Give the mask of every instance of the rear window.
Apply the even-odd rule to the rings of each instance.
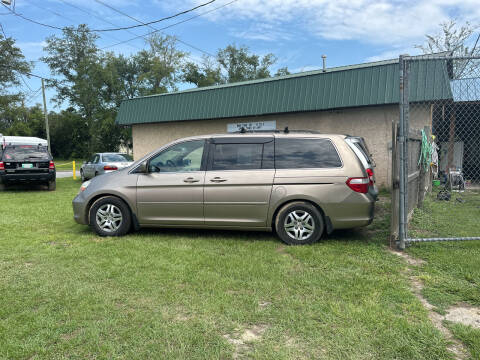
[[[26,145],[24,146],[7,147],[3,152],[3,159],[6,160],[18,160],[18,161],[34,159],[49,159],[49,155],[48,151],[46,147],[30,146]]]
[[[123,154],[103,154],[102,157],[103,162],[127,162],[132,161],[132,159],[129,155]]]
[[[275,168],[280,169],[311,168],[334,168],[342,166],[341,160],[332,142],[328,139],[304,139],[299,138],[295,139],[276,139],[275,144]]]

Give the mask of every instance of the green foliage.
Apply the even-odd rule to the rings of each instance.
[[[313,246],[286,247],[270,233],[159,229],[147,229],[119,238],[99,238],[87,227],[76,224],[72,219],[71,200],[78,191],[80,181],[57,179],[57,191],[11,190],[0,193],[0,340],[0,359],[233,359],[451,359],[441,333],[435,329],[422,305],[410,291],[408,279],[402,273],[402,260],[386,251],[384,243],[389,226],[383,225],[381,231],[338,231]],[[238,344],[242,334],[255,326],[263,329],[258,338]],[[228,339],[238,339],[233,345]]]
[[[234,44],[218,50],[215,61],[204,56],[200,65],[189,61],[185,66],[183,79],[185,82],[192,83],[199,87],[257,79],[266,78],[271,76],[271,68],[277,61],[276,57],[270,53],[263,56],[250,53],[249,47],[244,46],[238,47]],[[277,70],[274,76],[288,75],[290,73],[286,67]]]

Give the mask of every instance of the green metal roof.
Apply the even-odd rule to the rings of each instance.
[[[251,116],[281,113],[313,111],[343,108],[392,104],[399,103],[399,68],[397,60],[393,60],[349,66],[306,72],[278,77],[193,89],[171,93],[136,98],[122,101],[116,120],[117,124],[126,125],[148,123]],[[419,102],[452,98],[445,60],[418,60],[410,64],[410,101]]]

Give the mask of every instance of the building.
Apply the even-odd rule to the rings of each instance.
[[[399,117],[399,61],[392,60],[306,72],[284,76],[188,90],[127,100],[122,103],[116,120],[118,124],[132,126],[134,155],[135,160],[166,143],[181,137],[212,133],[223,133],[241,126],[265,126],[283,130],[287,126],[292,130],[299,129],[317,130],[321,132],[364,136],[377,164],[376,174],[378,184],[389,187],[391,180],[391,158],[392,124]],[[410,119],[411,128],[419,129],[432,125],[432,102],[452,98],[445,61],[417,61],[411,67],[410,102],[416,104],[416,112]]]

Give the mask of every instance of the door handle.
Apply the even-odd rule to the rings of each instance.
[[[224,179],[219,177],[215,177],[209,180],[212,182],[218,183],[227,181],[227,179]]]
[[[186,183],[195,183],[200,181],[197,179],[192,178],[194,177],[187,177],[189,178],[185,178],[183,181]]]

